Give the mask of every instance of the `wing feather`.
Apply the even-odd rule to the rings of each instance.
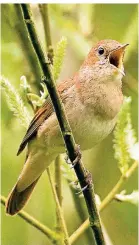
[[[45,103],[44,104],[36,113],[28,128],[28,129],[19,147],[17,154],[18,155],[22,152],[29,140],[33,138],[37,133],[37,131],[40,125],[51,115],[54,110],[53,109],[52,103],[49,96],[48,96]],[[58,90],[61,96],[63,102],[67,95],[64,92],[70,87],[74,85],[74,80],[71,78],[58,85]]]
[[[30,124],[28,129],[19,147],[17,154],[18,155],[22,152],[29,140],[36,135],[38,127],[51,115],[53,111],[53,107],[49,97],[48,98],[44,104],[36,113],[33,119]]]

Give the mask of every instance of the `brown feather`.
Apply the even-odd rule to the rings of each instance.
[[[54,110],[49,96],[48,96],[45,103],[44,104],[36,113],[33,119],[30,124],[28,129],[19,147],[17,154],[18,155],[23,151],[27,144],[29,140],[30,140],[35,136],[40,125],[51,115]],[[59,84],[58,86],[58,90],[61,96],[62,100],[66,99],[65,98],[64,92],[70,87],[75,84],[73,79],[69,79],[64,82]]]
[[[49,96],[48,98],[44,104],[36,113],[33,119],[30,124],[28,129],[19,147],[17,154],[18,155],[22,152],[29,140],[36,135],[38,127],[50,116],[53,111],[53,109]]]
[[[14,215],[20,211],[24,206],[28,200],[34,188],[40,177],[38,178],[29,186],[24,190],[21,192],[18,191],[17,184],[15,186],[9,195],[7,200],[6,207],[6,213],[10,215]]]

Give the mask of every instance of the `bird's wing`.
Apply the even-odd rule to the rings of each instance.
[[[37,133],[37,131],[40,125],[52,114],[53,110],[52,102],[51,101],[49,96],[48,96],[45,103],[43,105],[36,113],[33,119],[30,124],[28,129],[19,147],[19,149],[17,153],[18,156],[23,150],[27,144],[29,140],[31,140]],[[70,79],[58,85],[58,90],[61,96],[62,100],[66,99],[65,98],[65,96],[63,92],[69,88],[69,87],[73,85],[74,82],[73,79]]]
[[[23,150],[30,139],[36,135],[38,128],[48,117],[52,114],[53,110],[52,104],[49,97],[48,97],[43,105],[36,113],[30,124],[26,133],[19,147],[19,149],[17,153],[18,156]]]

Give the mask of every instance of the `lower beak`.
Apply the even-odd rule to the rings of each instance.
[[[111,51],[110,55],[109,56],[109,60],[110,64],[114,65],[119,71],[120,73],[121,71],[122,75],[125,75],[123,65],[123,60],[125,48],[130,44],[123,44],[123,45]]]

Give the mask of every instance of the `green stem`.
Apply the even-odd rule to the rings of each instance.
[[[65,222],[62,209],[60,205],[56,191],[53,180],[52,179],[52,178],[49,168],[47,168],[47,172],[51,186],[53,194],[55,201],[56,204],[58,217],[60,222],[63,234],[60,235],[63,235],[64,233],[64,239],[63,241],[63,237],[61,241],[62,243],[62,245],[64,244],[66,245],[70,245],[71,243],[69,242],[69,238]]]
[[[30,42],[28,42],[28,37],[26,32],[25,29],[26,28],[22,18],[22,12],[20,6],[20,4],[14,4],[15,11],[16,15],[15,27],[16,33],[20,42],[22,49],[26,58],[27,59],[32,71],[33,75],[35,79],[35,84],[37,84],[37,89],[40,88],[40,84],[41,72],[39,64],[36,60],[35,54]]]
[[[49,15],[49,11],[48,4],[39,4],[39,7],[41,15],[44,28],[45,37],[47,49],[48,54],[48,58],[49,58],[52,64],[53,64],[53,49],[52,44],[51,33],[50,28]]]
[[[48,57],[50,60],[53,65],[53,54],[52,41],[51,37],[50,26],[48,10],[48,4],[39,4],[39,7],[42,19],[45,35],[46,46],[47,46]],[[60,160],[60,155],[56,158],[55,163],[55,188],[56,192],[59,202],[60,206],[62,206],[62,193],[61,176],[61,172],[60,165],[61,167]],[[63,232],[62,227],[61,219],[59,217],[59,210],[56,204],[56,213],[57,221],[56,230],[61,233]],[[59,245],[59,241],[57,241],[56,244]]]
[[[32,17],[30,6],[27,4],[21,4],[21,6],[23,13],[24,19],[28,32],[30,39],[35,51],[42,69],[44,78],[44,81],[46,85],[53,104],[55,111],[61,130],[62,135],[67,149],[68,155],[72,163],[77,157],[77,147],[66,115],[65,112],[62,102],[56,88],[55,82],[51,71],[51,67],[43,51],[37,35],[33,20],[32,19],[31,15]],[[77,163],[74,168],[76,174],[80,184],[81,188],[88,186],[83,192],[87,207],[90,219],[90,225],[96,241],[97,245],[105,245],[105,243],[102,231],[99,214],[96,206],[95,199],[94,188],[92,184],[88,182],[87,176],[88,174],[81,160],[78,160]]]
[[[81,195],[77,195],[75,189],[74,190],[73,186],[70,185],[71,183],[71,181],[67,181],[69,180],[66,181],[70,184],[69,185],[71,192],[73,199],[75,207],[75,208],[77,211],[77,213],[80,219],[80,222],[83,223],[86,218],[86,212],[83,198],[81,197],[79,196]],[[91,241],[92,235],[89,229],[88,228],[86,235],[86,239],[87,238],[89,244],[90,239]]]
[[[122,186],[125,182],[134,172],[137,168],[138,167],[138,163],[136,160],[129,169],[125,175],[122,175],[117,183],[114,187],[104,199],[100,205],[99,207],[99,211],[101,211],[113,200],[115,196],[119,191]],[[89,219],[87,219],[74,233],[70,236],[70,240],[71,244],[75,242],[88,228],[90,224],[89,223]]]
[[[62,183],[61,168],[61,157],[62,156],[58,155],[55,161],[55,187],[57,195],[59,200],[60,206],[62,206],[62,198],[63,200],[62,195],[62,185],[61,181]]]
[[[50,240],[54,242],[55,241],[59,240],[60,239],[60,235],[50,229],[46,226],[41,223],[36,219],[30,215],[26,212],[24,211],[20,211],[17,215],[21,217],[23,219],[28,223],[34,227],[38,230],[39,230],[47,236]],[[1,205],[2,203],[5,207],[6,202],[6,198],[4,196],[0,196],[1,201]]]
[[[61,159],[60,155],[58,156],[57,157],[55,161],[55,188],[56,192],[59,202],[59,203],[62,209],[62,183],[61,168]],[[60,218],[59,220],[58,209],[56,205],[57,222],[56,229],[56,231],[61,233],[62,231],[62,226]],[[59,245],[59,241],[55,244]]]

